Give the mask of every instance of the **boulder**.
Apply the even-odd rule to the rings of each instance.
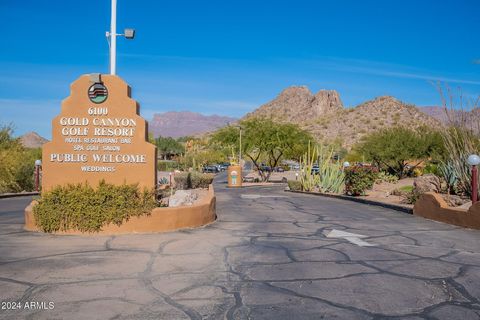
[[[442,197],[449,206],[454,207],[463,207],[467,209],[471,206],[471,200],[467,198],[461,197],[457,195],[451,195],[445,194],[447,195],[442,195]]]
[[[194,192],[192,191],[194,190],[177,190],[173,195],[169,197],[168,207],[188,206],[191,206],[198,198],[198,194]]]
[[[419,193],[417,194],[422,194],[426,192],[432,192],[439,193],[441,190],[441,183],[439,177],[433,174],[426,174],[415,178],[413,185],[414,185],[414,192]]]

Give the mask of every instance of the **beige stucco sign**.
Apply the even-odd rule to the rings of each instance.
[[[139,114],[139,106],[137,102],[130,98],[130,88],[119,76],[109,75],[84,75],[71,84],[71,95],[63,101],[60,114],[52,120],[52,141],[43,146],[43,176],[42,187],[45,192],[57,185],[65,185],[69,183],[82,183],[87,182],[95,187],[101,179],[113,184],[138,183],[140,187],[154,188],[156,181],[156,147],[148,142],[147,123]]]

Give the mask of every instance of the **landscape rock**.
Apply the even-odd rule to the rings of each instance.
[[[173,195],[169,197],[169,207],[187,206],[191,206],[198,198],[198,194],[196,193],[192,190],[177,190]]]
[[[449,206],[454,207],[460,207],[468,209],[471,205],[471,200],[466,198],[463,198],[457,195],[450,195],[444,194],[446,195],[442,195],[442,197]]]
[[[441,189],[441,184],[440,180],[436,175],[432,174],[426,174],[415,178],[413,185],[414,185],[414,191],[419,194],[422,194],[427,192],[431,192],[440,193]]]

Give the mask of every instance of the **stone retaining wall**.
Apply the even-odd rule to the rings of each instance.
[[[414,215],[420,216],[425,218],[450,224],[475,229],[480,229],[480,202],[478,202],[469,208],[468,210],[459,208],[449,207],[448,205],[440,195],[432,192],[421,194],[421,197],[416,201],[413,210]]]
[[[216,218],[216,199],[212,185],[210,185],[208,195],[197,203],[191,206],[157,208],[153,209],[151,214],[146,216],[133,217],[119,226],[115,224],[110,224],[102,228],[102,231],[94,233],[85,233],[75,230],[57,232],[54,234],[99,235],[107,235],[137,233],[146,233],[170,231],[187,228],[193,228],[202,226],[213,222]],[[33,209],[34,201],[25,210],[25,224],[24,229],[28,231],[40,231],[35,222],[32,207]]]

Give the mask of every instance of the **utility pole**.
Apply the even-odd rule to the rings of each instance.
[[[239,150],[239,164],[242,168],[242,128],[243,127],[239,126],[240,133],[239,142],[240,143]]]
[[[111,3],[111,23],[110,38],[111,42],[110,47],[110,72],[111,76],[116,74],[116,36],[117,38],[116,29],[116,18],[117,4],[117,0],[112,0]]]
[[[111,0],[111,27],[110,25],[111,30],[106,32],[107,41],[109,41],[110,51],[110,74],[115,76],[116,72],[116,42],[117,36],[123,36],[129,40],[134,39],[135,35],[135,29],[125,29],[123,34],[116,34],[116,26],[117,4],[117,0]]]

